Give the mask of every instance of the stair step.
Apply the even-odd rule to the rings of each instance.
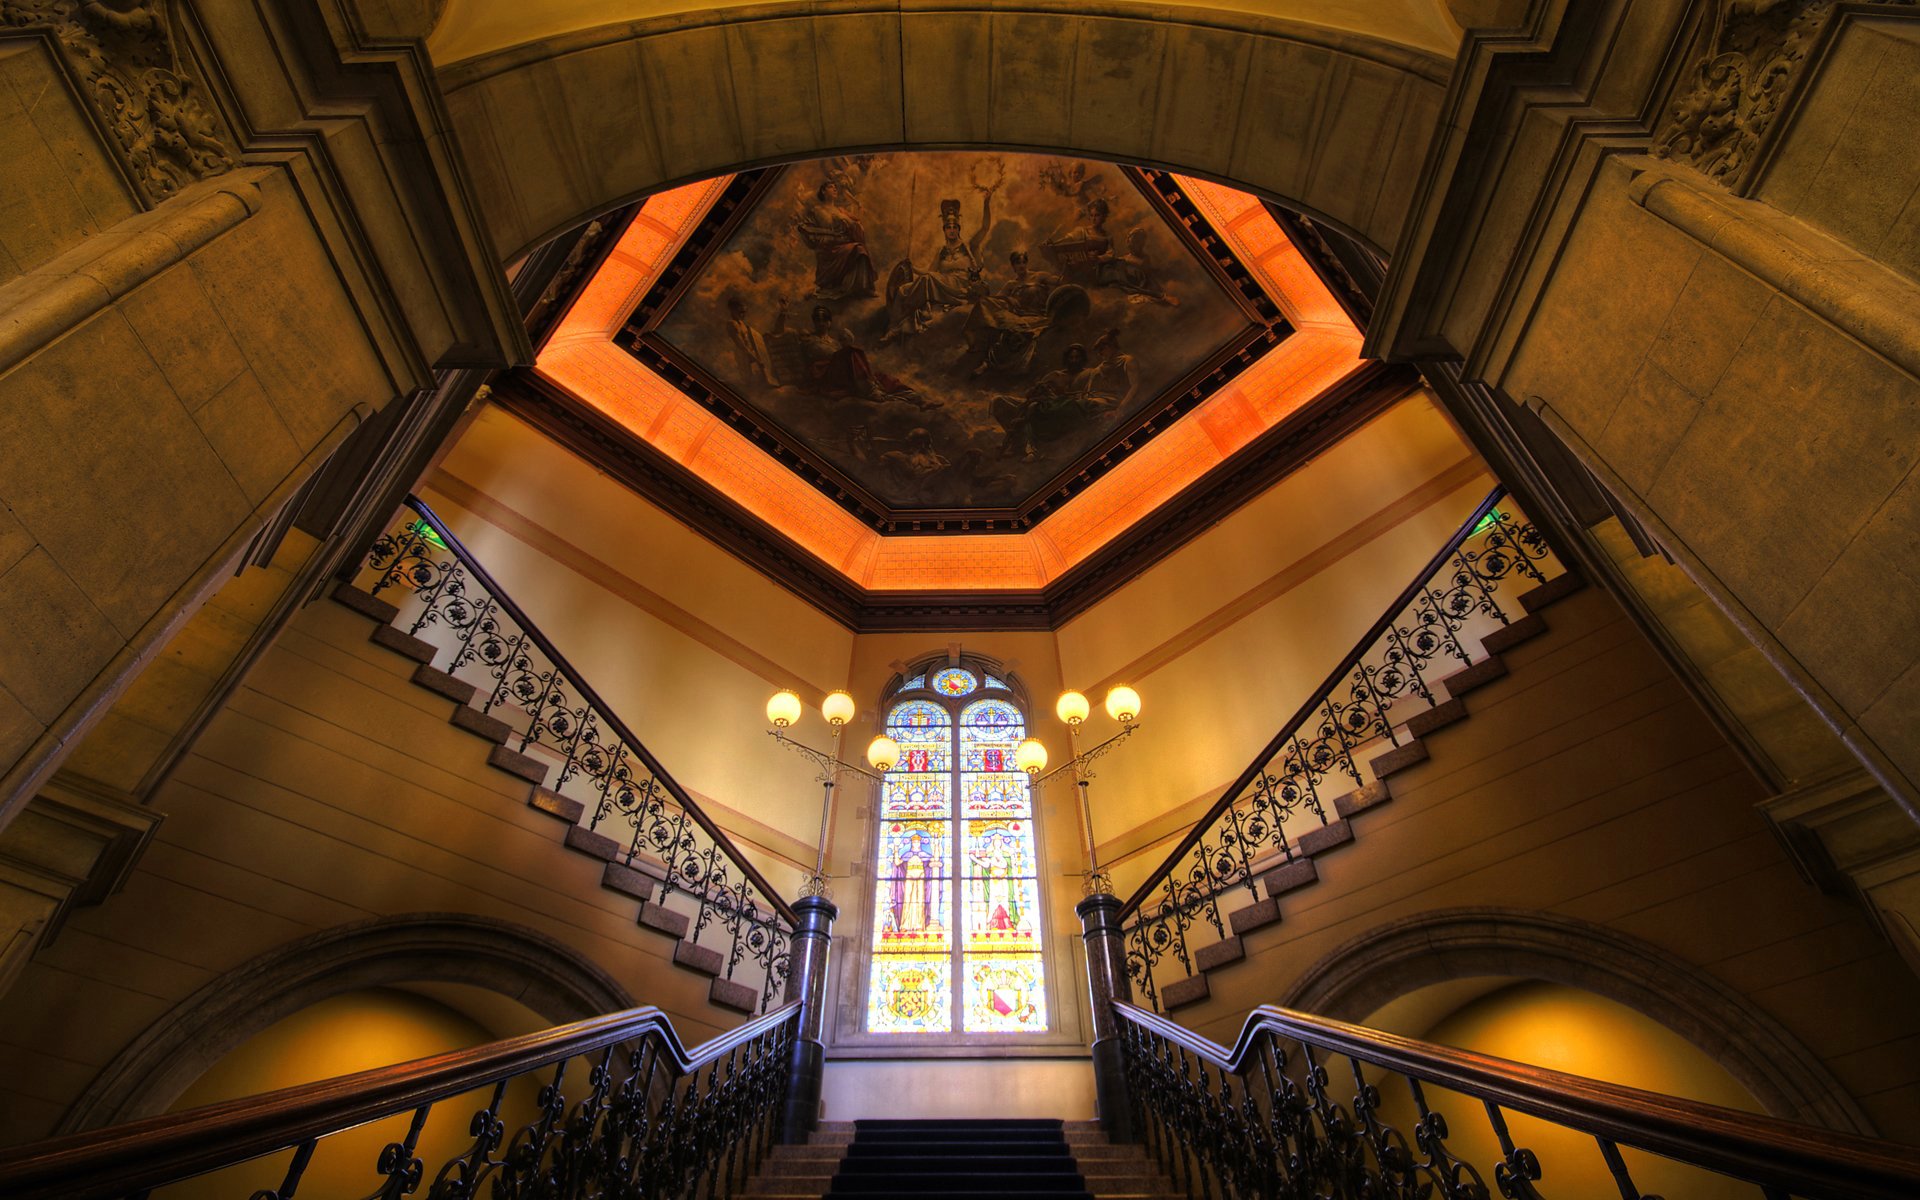
[[[430,643],[406,633],[391,625],[382,624],[376,626],[369,635],[369,640],[422,664],[430,664],[436,653],[434,646]]]
[[[506,722],[464,704],[456,704],[450,717],[450,723],[456,727],[499,745],[504,745],[516,732]]]
[[[760,994],[758,989],[725,978],[715,978],[710,982],[709,1001],[718,1006],[749,1015],[755,1014],[759,1006]]]
[[[1343,819],[1351,818],[1361,812],[1367,811],[1385,804],[1392,799],[1391,787],[1386,780],[1378,781],[1335,798],[1335,808],[1337,815]]]
[[[1201,972],[1214,970],[1245,959],[1245,951],[1242,938],[1236,934],[1199,949],[1194,955],[1194,963]]]
[[[610,862],[621,854],[621,845],[613,838],[580,825],[569,825],[564,836],[565,845],[571,850]]]
[[[1164,1011],[1170,1013],[1205,1000],[1211,995],[1206,975],[1194,975],[1163,986],[1160,991],[1160,998]]]
[[[331,594],[335,601],[383,625],[391,623],[398,616],[398,609],[395,605],[351,584],[344,583],[337,586]]]
[[[724,967],[725,959],[718,950],[682,940],[676,944],[672,957],[675,964],[691,971],[717,978]]]
[[[686,914],[670,909],[659,903],[648,901],[641,904],[637,920],[640,925],[676,939],[684,939],[691,928],[691,918]]]
[[[1507,669],[1505,662],[1498,654],[1489,654],[1487,657],[1441,680],[1440,685],[1450,697],[1459,698],[1506,675]]]
[[[504,746],[495,746],[489,751],[488,764],[537,785],[544,784],[549,768],[537,759]]]
[[[584,814],[584,803],[561,795],[543,786],[536,786],[531,792],[528,799],[529,806],[571,824],[577,823]]]
[[[1229,914],[1229,926],[1236,936],[1243,936],[1253,931],[1280,922],[1282,916],[1277,897],[1270,896]]]
[[[412,680],[415,684],[453,701],[458,705],[469,706],[479,691],[477,686],[458,679],[449,673],[427,664],[420,664],[413,673]]]
[[[1482,647],[1489,655],[1500,655],[1525,642],[1541,635],[1547,631],[1547,625],[1543,615],[1532,613],[1490,633],[1482,639]]]
[[[1337,847],[1350,843],[1353,839],[1352,827],[1345,819],[1338,819],[1301,835],[1296,843],[1298,851],[1309,858]]]
[[[1267,897],[1275,898],[1313,883],[1317,881],[1317,867],[1310,858],[1302,857],[1265,872],[1261,877],[1261,886]],[[1256,863],[1256,870],[1260,869]]]
[[[1585,589],[1587,585],[1583,576],[1576,570],[1569,568],[1559,575],[1520,594],[1518,598],[1521,605],[1529,614],[1538,612],[1567,597]]]
[[[1466,718],[1469,714],[1464,700],[1455,697],[1415,715],[1406,722],[1406,732],[1415,739],[1421,739],[1433,732]]]
[[[644,901],[651,901],[656,895],[658,882],[665,879],[665,865],[647,855],[636,855],[631,862],[609,861],[603,871],[602,887]]]
[[[1418,740],[1412,740],[1371,760],[1370,766],[1377,778],[1383,779],[1427,760],[1429,755],[1425,744]]]

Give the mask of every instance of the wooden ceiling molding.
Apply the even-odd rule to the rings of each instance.
[[[763,430],[755,416],[692,394],[650,369],[631,351],[633,315],[700,260],[695,234],[738,219],[745,191],[729,176],[659,193],[641,206],[553,327],[534,366],[497,380],[494,401],[855,630],[1051,629],[1078,614],[1417,387],[1417,374],[1360,358],[1361,336],[1339,302],[1261,202],[1243,192],[1179,176],[1141,173],[1145,190],[1239,289],[1258,291],[1280,334],[1142,435],[1143,422],[1079,460],[1016,522],[1005,512],[955,510],[904,522],[850,505]],[[710,215],[720,201],[730,206],[716,223]]]

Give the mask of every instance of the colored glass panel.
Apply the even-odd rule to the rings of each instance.
[[[1043,964],[1038,954],[980,957],[967,956],[965,968],[963,991],[963,1031],[970,1033],[1011,1032],[1036,1032],[1046,1029],[1047,1019]]]
[[[902,683],[896,691],[906,691],[919,689],[926,687],[926,681],[924,673]]]
[[[874,950],[880,953],[946,951],[951,948],[951,821],[890,821],[883,824],[876,897]]]
[[[951,1030],[951,957],[943,956],[876,955],[873,960],[868,1009],[868,1029],[880,1033],[945,1033]]]
[[[873,964],[868,1001],[868,1030],[877,1033],[947,1033],[957,1026],[968,1032],[1026,1032],[1046,1028],[1042,947],[1045,920],[1041,910],[1029,778],[1015,767],[1015,753],[1026,731],[1024,714],[1006,698],[988,696],[960,705],[979,688],[979,675],[961,668],[947,668],[926,674],[924,684],[949,700],[911,700],[896,704],[887,717],[887,731],[901,746],[900,760],[884,781],[875,885]],[[1005,683],[988,675],[991,685],[1005,690]]]
[[[977,952],[1039,952],[1042,948],[1039,927],[1040,917],[1037,880],[986,876],[964,881],[965,918],[962,948],[970,954]]]
[[[1030,815],[1029,783],[1025,775],[1011,772],[999,774],[966,773],[961,776],[963,815],[969,817],[1026,817]]]
[[[958,697],[967,695],[975,691],[978,685],[977,677],[966,669],[949,667],[933,673],[929,678],[932,689],[944,695]]]
[[[1004,691],[1009,691],[1008,685],[1003,681],[989,674],[985,676],[983,686],[990,689],[998,689]]]

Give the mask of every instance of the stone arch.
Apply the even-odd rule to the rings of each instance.
[[[354,990],[413,982],[465,983],[513,998],[556,1025],[631,1007],[635,1002],[618,982],[578,952],[529,928],[476,915],[431,913],[405,915],[340,926],[277,948],[215,978],[158,1020],[109,1062],[62,1118],[56,1134],[94,1129],[163,1112],[205,1070],[257,1032],[319,1001]]]
[[[1734,989],[1654,945],[1606,927],[1543,912],[1486,907],[1437,910],[1391,922],[1347,942],[1322,957],[1295,982],[1281,1004],[1340,1020],[1360,1022],[1386,1003],[1417,988],[1464,977],[1498,975],[1537,979],[1581,989],[1631,1007],[1678,1033],[1723,1066],[1773,1115],[1869,1136],[1876,1134],[1867,1116],[1820,1059],[1778,1021]]]
[[[1297,21],[1246,13],[1113,0],[1096,11],[1039,0],[1021,8],[970,0],[936,11],[905,11],[890,0],[860,0],[825,11],[805,0],[778,0],[584,29],[454,64],[439,73],[452,122],[495,246],[504,263],[596,214],[665,187],[750,167],[860,150],[997,148],[1061,153],[1164,167],[1225,182],[1326,221],[1382,253],[1393,249],[1439,121],[1450,63],[1392,43]]]

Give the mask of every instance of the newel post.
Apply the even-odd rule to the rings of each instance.
[[[823,1030],[832,924],[839,910],[826,896],[811,895],[798,898],[792,906],[798,919],[792,941],[785,999],[801,1001],[797,1032],[789,1061],[788,1094],[781,1132],[782,1143],[804,1143],[818,1123],[824,1068]]]
[[[1096,1111],[1102,1126],[1114,1142],[1133,1142],[1132,1109],[1126,1088],[1124,1056],[1113,1001],[1131,1001],[1120,918],[1121,899],[1107,891],[1091,893],[1075,907],[1083,923],[1093,1026],[1092,1059],[1096,1089]]]

